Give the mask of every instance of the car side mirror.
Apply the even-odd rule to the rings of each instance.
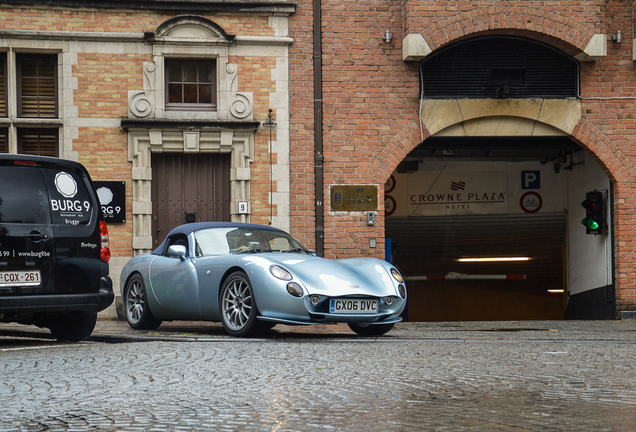
[[[168,249],[168,256],[171,257],[178,257],[181,261],[185,261],[186,253],[187,255],[187,250],[185,246],[181,245],[171,245]]]

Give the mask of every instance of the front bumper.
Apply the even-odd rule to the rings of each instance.
[[[260,316],[256,317],[261,321],[272,322],[279,324],[294,325],[313,325],[343,323],[349,323],[363,325],[370,325],[391,324],[401,322],[402,318],[399,316],[395,316],[380,320],[378,316],[373,316],[371,320],[365,321],[365,316],[339,315],[330,315],[321,320],[313,320],[309,321],[303,320],[285,319]]]

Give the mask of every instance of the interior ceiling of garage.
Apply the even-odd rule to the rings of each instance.
[[[567,137],[432,137],[427,139],[417,147],[405,158],[405,162],[426,160],[465,161],[507,161],[511,162],[532,161],[538,161],[544,163],[559,161],[566,166],[570,159],[570,155],[583,149]]]

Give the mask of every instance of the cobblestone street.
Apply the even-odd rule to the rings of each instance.
[[[345,327],[303,328],[280,326],[264,339],[240,340],[226,337],[216,324],[196,323],[163,324],[156,332],[132,332],[125,323],[100,321],[91,341],[77,344],[64,344],[51,341],[46,332],[13,325],[0,325],[0,365],[2,369],[0,431],[72,430],[77,431],[271,430],[290,431],[306,430],[397,431],[441,430],[508,431],[576,431],[585,430],[630,431],[636,423],[636,375],[633,364],[636,351],[636,320],[594,322],[414,323],[400,324],[383,339],[358,338]]]

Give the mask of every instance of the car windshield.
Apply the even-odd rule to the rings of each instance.
[[[311,252],[306,249],[295,239],[285,232],[267,229],[249,228],[210,228],[195,232],[196,246],[197,256],[224,255],[242,253],[277,252],[293,252],[311,254]]]

